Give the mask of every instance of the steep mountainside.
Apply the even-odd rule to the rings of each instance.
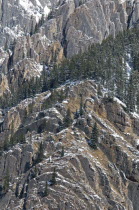
[[[139,15],[139,0],[124,0],[0,0],[0,210],[105,210],[139,210],[139,113],[139,68],[139,30],[130,28],[138,27]]]
[[[0,166],[0,176],[1,192],[0,209],[33,209],[37,210],[40,209],[81,210],[81,209],[88,210],[103,209],[116,210],[138,210],[139,202],[138,197],[139,175],[139,153],[138,149],[139,139],[139,133],[138,129],[139,123],[139,116],[134,113],[127,114],[125,105],[116,98],[112,99],[108,98],[106,90],[101,89],[101,96],[98,96],[98,87],[92,80],[85,80],[87,81],[68,84],[60,87],[60,88],[37,95],[34,99],[27,99],[8,111],[1,126],[1,132],[0,137],[1,143],[5,139],[4,147],[5,151],[1,153]],[[96,121],[99,133],[97,150],[92,149],[89,145],[93,126]],[[52,184],[52,179],[54,167],[56,171],[56,184]],[[71,116],[66,114],[69,108],[71,112]],[[10,142],[5,143],[9,136]],[[45,189],[47,184],[47,195]],[[77,115],[76,110],[80,110]],[[81,108],[83,111],[81,115]]]
[[[1,73],[0,84],[1,90],[0,95],[6,94],[10,94],[10,89],[19,83],[18,81],[23,82],[24,80],[28,80],[33,76],[39,75],[43,68],[43,64],[47,65],[51,65],[55,62],[60,62],[64,56],[70,57],[75,54],[86,49],[91,43],[100,42],[111,34],[114,36],[120,31],[138,24],[139,12],[139,8],[138,0],[133,1],[133,0],[128,1],[116,0],[112,1],[108,0],[64,0],[57,0],[53,1],[47,0],[0,0],[0,52],[0,69]]]

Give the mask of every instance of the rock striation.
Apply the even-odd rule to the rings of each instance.
[[[57,89],[39,94],[34,98],[27,99],[11,109],[1,117],[1,131],[0,136],[1,146],[13,136],[18,141],[1,153],[0,164],[0,185],[1,192],[0,209],[36,209],[58,209],[63,210],[76,209],[95,210],[99,209],[103,210],[105,209],[138,210],[139,161],[138,140],[139,137],[136,131],[136,124],[139,120],[139,116],[133,113],[127,114],[125,105],[116,98],[112,99],[108,98],[106,92],[102,89],[102,96],[97,96],[98,87],[91,79],[86,81],[67,84]],[[92,127],[96,121],[99,131],[99,138],[98,149],[94,150],[88,145],[88,141],[91,137]],[[64,119],[68,108],[71,110],[72,124],[64,128]],[[82,92],[83,98],[84,115],[78,117],[74,117],[76,110],[79,110],[81,100],[80,95]],[[44,153],[43,159],[39,162],[33,163],[38,154],[41,142],[43,143]],[[8,174],[9,180],[9,187],[5,193],[3,191],[4,181]],[[56,169],[56,184],[51,186],[51,181],[54,168]],[[63,99],[54,98],[63,90]],[[44,196],[46,181],[48,184],[48,195]],[[25,142],[21,143],[21,134],[25,135]],[[64,146],[64,155],[61,157],[61,151]]]
[[[139,4],[138,0],[134,1],[125,1],[117,0],[113,1],[107,0],[63,0],[57,1],[43,0],[39,1],[33,0],[11,0],[13,1],[6,0],[4,1],[0,0],[0,52],[1,56],[0,61],[1,83],[8,85],[3,79],[5,74],[8,81],[11,80],[11,71],[15,71],[18,75],[19,78],[25,77],[26,81],[36,74],[36,64],[41,65],[39,69],[41,70],[43,64],[52,66],[54,62],[60,62],[65,56],[69,58],[76,54],[85,50],[93,43],[99,42],[111,35],[115,36],[118,32],[137,25],[139,16]],[[17,82],[17,78],[12,79],[12,86]],[[1,95],[5,94],[5,89],[7,90],[8,87],[4,87]],[[25,64],[27,60],[28,65],[27,70]],[[8,84],[9,89],[12,89],[11,84]],[[22,72],[27,71],[25,74]]]
[[[125,104],[116,98],[109,98],[105,90],[101,87],[102,95],[98,97],[98,86],[92,79],[73,83],[68,83],[56,89],[39,94],[33,98],[29,98],[22,101],[16,106],[8,110],[0,110],[0,146],[1,150],[0,155],[0,210],[22,209],[25,210],[31,209],[66,210],[80,209],[89,210],[138,210],[139,202],[138,198],[139,194],[139,116],[135,113],[127,113]],[[70,58],[74,55],[84,51],[93,43],[100,43],[110,35],[115,36],[121,31],[138,25],[139,13],[139,1],[111,0],[14,0],[0,0],[0,96],[8,98],[13,87],[17,88],[20,80],[20,86],[24,81],[28,81],[33,77],[39,77],[44,67],[51,69],[54,64],[62,61],[64,57]],[[96,121],[99,132],[98,150],[93,150],[89,145],[93,126]],[[65,126],[66,114],[68,109],[70,109],[71,115],[71,125]],[[83,107],[84,113],[80,116],[76,116],[80,108],[81,100],[81,93],[83,97]],[[52,179],[55,168],[56,172],[56,185],[52,184]],[[40,149],[43,143],[43,151]],[[64,155],[61,154],[64,147]],[[46,184],[48,192],[46,196]],[[43,152],[43,157],[39,152]]]

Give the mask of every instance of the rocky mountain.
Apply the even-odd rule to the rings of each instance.
[[[0,137],[2,147],[2,140],[9,136],[15,140],[9,148],[5,148],[5,151],[1,153],[0,164],[0,174],[1,192],[0,209],[36,209],[58,209],[62,210],[85,209],[85,210],[98,209],[137,210],[139,205],[138,197],[139,175],[139,166],[138,135],[139,115],[133,113],[129,114],[125,111],[126,107],[119,99],[115,98],[112,100],[108,98],[106,90],[101,89],[102,95],[98,97],[98,87],[93,80],[86,80],[86,81],[67,84],[57,89],[40,94],[34,98],[27,99],[11,109],[5,114],[3,123],[0,124],[2,130]],[[94,123],[97,122],[99,132],[98,149],[94,150],[88,145]],[[72,122],[66,126],[64,121],[68,109],[70,109]],[[36,158],[40,151],[41,141],[43,144],[43,157],[39,162],[35,162]],[[76,111],[80,109],[81,103],[81,94],[83,95],[82,102],[84,111],[82,115],[75,117]],[[55,167],[56,173],[56,184],[52,185],[51,181]],[[48,195],[44,196],[46,181],[48,184]],[[9,180],[8,190],[6,187],[7,175]],[[62,156],[62,148],[64,148],[64,153]],[[57,96],[60,92],[62,95]],[[23,142],[23,134],[25,138]]]
[[[72,62],[67,64],[65,58],[70,59],[75,55],[86,51],[94,43],[101,43],[110,36],[116,37],[118,33],[138,26],[139,14],[139,0],[34,0],[0,0],[0,210],[7,210],[36,210],[40,209],[59,210],[139,210],[139,114],[130,109],[138,110],[137,90],[133,92],[132,88],[138,90],[138,74],[133,70],[138,70],[138,49],[134,54],[130,42],[126,46],[125,57],[117,58],[117,66],[124,63],[127,75],[125,81],[121,84],[127,84],[131,79],[132,85],[129,90],[129,94],[124,93],[124,100],[130,101],[130,95],[137,102],[129,107],[116,97],[110,95],[105,83],[112,84],[105,81],[101,84],[92,78],[79,77],[79,71],[86,72],[85,66],[80,66],[74,59],[86,59],[85,56],[73,58]],[[121,89],[119,77],[124,77],[118,73],[114,63],[114,72],[119,90]],[[57,74],[55,65],[60,63],[65,62],[64,68],[59,65],[65,72]],[[108,57],[101,58],[104,65],[106,59],[112,67],[109,56],[119,52],[113,50]],[[76,81],[66,80],[66,74],[75,74]],[[51,87],[40,91],[36,90],[44,82]],[[53,77],[50,83],[49,78],[50,74],[55,74],[55,78],[60,76],[58,85],[52,85],[57,82]],[[95,63],[88,60],[91,66],[98,63],[96,50],[94,57]],[[35,93],[32,97],[26,93],[25,88],[31,92],[35,89]],[[24,93],[24,100],[13,101]],[[15,98],[8,108],[6,105],[11,98]],[[134,71],[134,77],[130,79],[131,71]],[[67,70],[76,69],[75,73]],[[105,77],[111,73],[107,70]],[[41,82],[42,76],[47,77]],[[136,80],[136,87],[132,84]],[[138,39],[137,32],[134,38]],[[74,63],[77,68],[72,68]],[[135,59],[131,60],[132,54]],[[99,74],[101,69],[99,64]],[[33,78],[36,83],[32,83]],[[121,47],[119,43],[118,50]],[[63,83],[61,81],[64,76]]]
[[[118,32],[137,24],[139,16],[138,11],[139,7],[138,0],[133,1],[115,0],[112,1],[108,0],[57,0],[53,1],[47,0],[0,0],[0,52],[1,56],[0,61],[0,69],[1,73],[0,84],[1,89],[0,94],[1,96],[9,94],[12,87],[19,86],[19,79],[21,84],[24,80],[28,80],[33,76],[39,76],[44,64],[44,65],[48,66],[61,61],[65,56],[69,58],[74,55],[87,49],[90,44],[101,41],[111,35],[115,36]]]

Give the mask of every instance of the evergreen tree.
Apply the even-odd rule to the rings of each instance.
[[[136,103],[137,109],[137,113],[139,113],[139,92],[137,92],[136,101],[137,99]]]
[[[55,167],[53,172],[51,181],[52,185],[55,185],[56,183],[56,179],[57,173],[56,175],[56,170]]]
[[[62,146],[61,157],[65,156],[64,155],[64,146]]]
[[[83,104],[83,97],[81,93],[80,98],[81,96],[80,101],[80,110],[79,113],[80,111],[80,115],[81,117],[84,113]]]
[[[67,127],[69,127],[72,123],[71,112],[69,108],[68,107],[66,115],[63,121],[64,122],[64,126]]]
[[[25,136],[22,132],[19,137],[19,142],[22,144],[26,143],[26,141]]]
[[[135,109],[135,91],[134,87],[133,74],[131,74],[128,85],[127,98],[126,102],[128,111],[129,111],[133,112]]]
[[[12,119],[11,128],[11,136],[13,136],[14,132],[14,121]]]
[[[11,136],[10,139],[9,146],[13,146],[16,142],[16,140],[14,136]]]
[[[39,148],[37,158],[35,162],[36,163],[38,163],[42,161],[44,157],[44,147],[42,142],[41,141]]]
[[[47,180],[45,184],[44,197],[48,196],[48,187]]]
[[[4,178],[4,182],[3,187],[4,193],[7,193],[9,189],[9,172],[7,170],[5,177]]]
[[[17,183],[15,191],[15,196],[18,197],[19,195],[19,184]]]
[[[99,83],[97,91],[98,96],[102,97],[103,96],[101,88],[101,85]]]
[[[74,114],[74,119],[78,119],[79,115],[79,112],[76,108],[76,112]]]
[[[4,151],[8,150],[9,144],[8,138],[7,137],[4,141],[4,143],[3,147]]]
[[[97,124],[96,121],[93,127],[92,132],[92,133],[90,141],[90,145],[93,149],[97,149],[98,143],[98,131]]]
[[[139,92],[139,86],[137,85],[139,80],[139,58],[139,29],[135,28],[137,29],[133,29],[119,33],[115,39],[111,36],[104,40],[103,40],[102,44],[94,44],[87,49],[84,53],[80,52],[79,54],[74,56],[70,59],[64,59],[64,61],[50,69],[49,73],[46,72],[45,65],[42,74],[39,78],[33,78],[29,81],[25,81],[20,77],[17,82],[19,88],[15,89],[12,84],[10,88],[11,92],[11,96],[8,101],[5,97],[1,98],[0,102],[0,106],[3,108],[10,107],[17,104],[22,100],[28,97],[33,97],[37,93],[48,90],[52,88],[55,88],[67,81],[67,80],[72,81],[88,78],[94,79],[101,85],[108,89],[109,93],[113,96],[115,96],[124,101],[127,105],[129,111],[135,111],[137,106],[138,101],[137,96],[137,92]],[[82,116],[84,112],[83,105],[83,100],[81,95],[80,109],[79,110],[80,116]],[[8,64],[8,68],[12,68],[13,59],[13,55],[10,56]],[[42,19],[39,21],[39,25],[42,25],[44,21],[44,17],[42,15]],[[33,110],[33,107],[29,107],[29,113],[31,114]],[[131,71],[127,67],[127,63],[131,64]],[[128,60],[129,54],[131,58],[131,61]],[[63,96],[58,100],[62,101]],[[98,94],[100,94],[100,91],[98,87]],[[20,88],[22,84],[22,88]]]

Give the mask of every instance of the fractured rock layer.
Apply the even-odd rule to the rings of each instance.
[[[17,141],[20,142],[21,134],[25,134],[26,143],[18,143],[11,147],[6,151],[1,154],[0,167],[0,185],[4,186],[4,181],[8,171],[10,182],[9,187],[5,194],[1,191],[0,209],[50,209],[59,209],[61,210],[78,209],[92,210],[97,209],[130,209],[138,210],[138,206],[139,164],[139,152],[137,148],[138,142],[138,134],[136,134],[134,121],[139,122],[139,116],[132,113],[130,115],[125,112],[125,105],[115,98],[113,101],[108,99],[104,92],[102,97],[97,97],[97,86],[93,81],[87,80],[85,81],[63,86],[51,92],[49,91],[38,95],[33,99],[28,99],[22,102],[17,106],[8,111],[4,118],[1,116],[2,125],[3,127],[0,136],[1,143],[10,137],[12,133]],[[92,128],[95,122],[97,122],[99,133],[99,140],[98,149],[94,150],[87,144],[91,136]],[[68,107],[71,111],[73,121],[71,125],[66,128],[62,126]],[[74,113],[80,108],[80,93],[83,93],[84,115],[74,119]],[[44,156],[42,160],[34,165],[34,161],[39,151],[40,142],[43,142],[44,152]],[[57,96],[62,89],[66,94],[60,103],[52,101],[53,95]],[[50,185],[54,168],[56,168],[56,185]],[[46,181],[48,184],[48,196],[44,196],[45,187]],[[61,151],[64,146],[64,157],[61,156]],[[46,108],[49,101],[52,107]]]
[[[17,74],[20,79],[23,75],[30,75],[25,77],[26,80],[33,76],[36,69],[33,63],[38,62],[41,66],[44,62],[47,65],[52,64],[55,62],[60,62],[65,55],[69,58],[76,54],[85,50],[93,43],[98,42],[102,42],[103,39],[107,38],[110,34],[114,36],[120,31],[137,24],[138,18],[139,18],[138,1],[121,1],[117,0],[113,1],[108,0],[72,1],[74,0],[68,1],[48,1],[50,0],[34,1],[23,0],[17,1],[0,1],[0,15],[1,19],[0,26],[0,51],[1,55],[0,64],[0,68],[1,74],[7,74],[8,80],[11,80],[11,69],[18,73]],[[24,64],[28,58],[29,67],[26,74],[22,73],[27,68]],[[13,86],[15,86],[15,82],[17,82],[17,78],[13,78]]]

